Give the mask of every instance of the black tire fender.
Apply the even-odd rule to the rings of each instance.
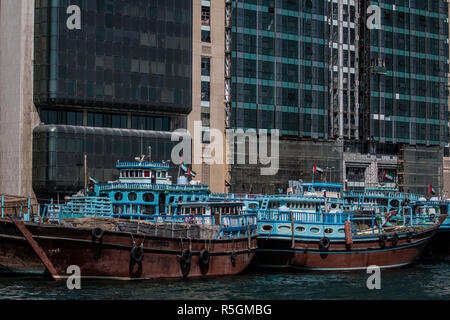
[[[104,230],[98,227],[92,230],[92,236],[94,240],[100,240],[102,239],[104,234]]]
[[[142,247],[138,246],[134,246],[131,251],[130,254],[130,256],[133,261],[138,263],[141,262],[144,256],[144,251]]]
[[[396,246],[398,243],[399,237],[397,233],[396,233],[392,236],[391,241],[393,246]]]
[[[380,246],[381,248],[385,248],[386,247],[387,237],[386,235],[382,235],[380,238],[379,243],[380,241]]]
[[[181,257],[181,261],[182,263],[187,265],[191,263],[192,255],[191,251],[188,249],[184,249],[182,252]]]
[[[319,242],[319,249],[322,251],[327,251],[330,246],[330,239],[326,237],[322,237]]]
[[[199,262],[204,265],[207,265],[209,263],[210,259],[210,254],[208,250],[204,249],[200,252],[199,258]]]

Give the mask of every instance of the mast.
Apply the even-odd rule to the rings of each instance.
[[[87,153],[85,153],[84,156],[84,195],[87,196]]]

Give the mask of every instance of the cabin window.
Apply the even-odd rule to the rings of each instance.
[[[154,202],[155,197],[154,194],[150,193],[145,193],[143,196],[144,203],[145,202]]]
[[[325,234],[333,234],[334,232],[335,231],[331,228],[327,228],[324,230]]]
[[[117,201],[121,201],[123,198],[123,197],[122,193],[118,192],[114,195],[114,199]]]
[[[150,176],[150,171],[148,170],[147,169],[144,173],[144,177],[149,178]]]
[[[295,232],[302,233],[306,231],[306,228],[302,226],[298,226],[295,228]]]
[[[285,225],[281,225],[277,227],[277,230],[282,233],[286,233],[291,231],[291,226]]]
[[[316,234],[320,233],[320,229],[316,227],[311,227],[310,230],[311,233]]]
[[[148,215],[154,215],[155,213],[155,211],[154,206],[143,206],[142,209],[142,213]]]
[[[133,192],[128,195],[128,200],[131,201],[136,201],[137,197],[137,194]]]
[[[263,225],[261,228],[262,231],[265,232],[271,232],[273,230],[273,226],[271,225]]]
[[[139,172],[138,170],[138,175],[141,179],[143,176],[143,171],[141,170]]]
[[[343,234],[345,233],[345,229],[344,228],[340,228],[339,230],[338,228],[338,233]]]

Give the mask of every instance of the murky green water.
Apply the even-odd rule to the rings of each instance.
[[[312,272],[272,272],[257,270],[250,270],[245,274],[233,277],[202,279],[172,280],[154,280],[126,282],[122,281],[101,281],[83,280],[81,290],[68,290],[64,282],[55,282],[37,277],[12,277],[0,276],[0,299],[153,299],[173,300],[186,299],[259,299],[282,300],[305,299],[450,299],[450,263],[427,263],[421,262],[412,267],[396,270],[382,270],[381,275],[381,290],[367,290],[366,283],[369,275],[364,272],[348,272],[334,273]]]

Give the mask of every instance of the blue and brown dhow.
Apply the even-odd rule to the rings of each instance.
[[[178,210],[186,214],[153,216],[145,215],[138,216],[134,219],[119,219],[112,216],[85,216],[81,218],[63,218],[60,223],[46,224],[18,221],[1,221],[3,231],[15,237],[25,237],[54,279],[68,277],[67,270],[70,265],[80,266],[82,278],[123,279],[146,279],[232,275],[241,273],[250,265],[256,250],[256,214],[247,214],[241,211],[243,203],[213,203],[203,202],[198,204],[178,204]]]
[[[121,172],[119,181],[96,186],[94,195],[70,198],[64,205],[48,204],[46,213],[38,219],[30,221],[20,221],[13,219],[1,219],[2,234],[8,237],[20,238],[23,246],[33,248],[33,256],[39,258],[44,266],[55,279],[67,277],[66,270],[71,265],[78,265],[81,269],[82,277],[122,279],[138,279],[231,275],[240,273],[250,265],[256,249],[256,213],[246,213],[242,211],[243,202],[208,202],[209,188],[202,186],[185,184],[181,185],[173,185],[167,182],[168,176],[164,173],[169,167],[164,164],[138,162],[124,164],[118,163]]]
[[[331,213],[318,210],[314,212],[295,212],[291,210],[267,210],[258,212],[258,235],[257,265],[267,267],[286,268],[294,268],[310,270],[337,271],[362,270],[372,265],[376,265],[382,268],[396,268],[408,265],[415,262],[446,217],[442,215],[435,220],[424,221],[411,218],[404,212],[403,218],[404,224],[390,227],[385,226],[384,216],[372,214],[368,215],[349,212],[339,212]]]

